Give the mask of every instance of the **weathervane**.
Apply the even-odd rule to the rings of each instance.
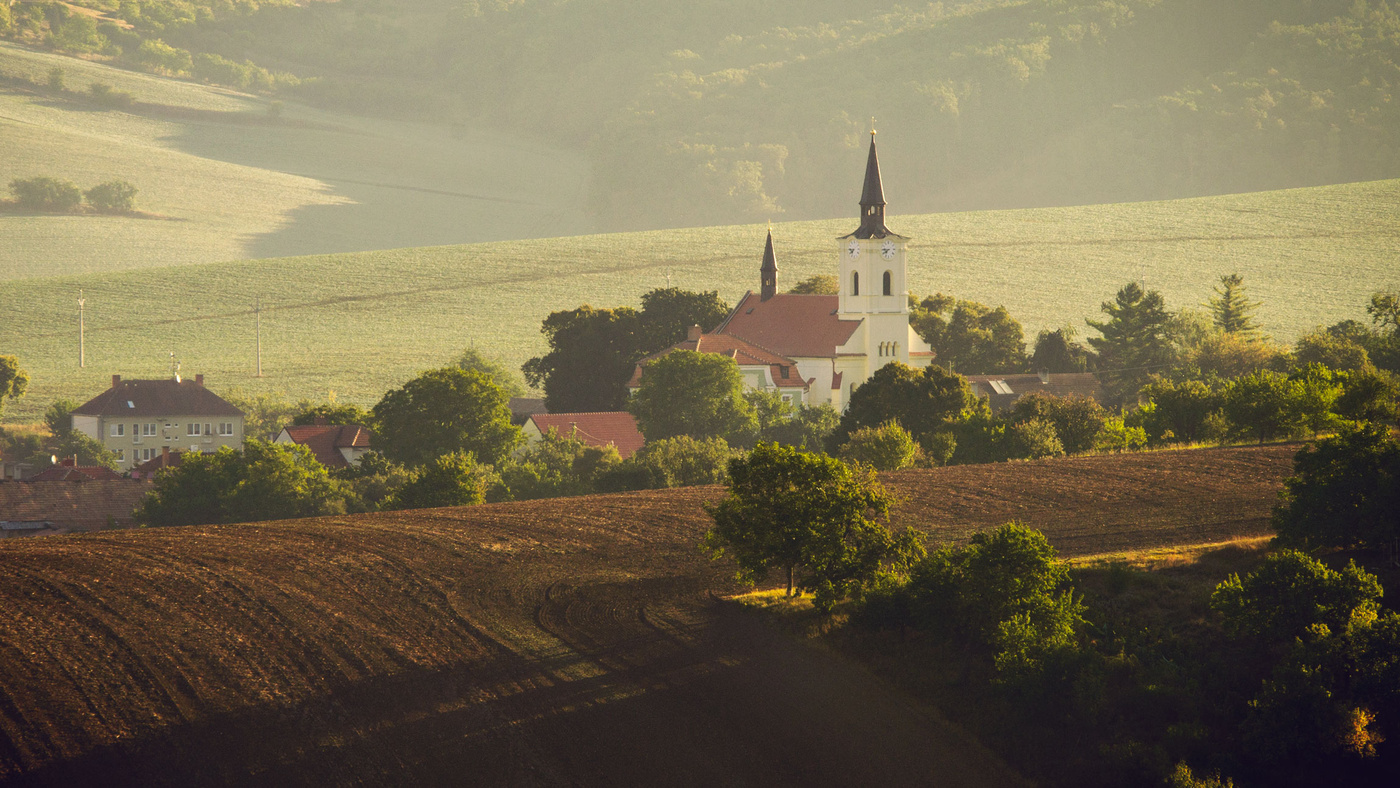
[[[876,127],[876,120],[874,116],[871,116],[870,133],[872,137],[877,134]]]

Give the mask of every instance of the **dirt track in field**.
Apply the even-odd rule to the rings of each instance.
[[[708,563],[694,545],[708,523],[699,505],[720,495],[716,487],[250,525],[117,532],[5,542],[0,552],[0,780],[42,784],[341,783],[539,785],[688,785],[1016,784],[1016,776],[954,728],[841,660],[762,627],[755,618],[717,598],[732,590],[727,567]],[[1068,554],[1193,542],[1261,532],[1295,446],[1091,458],[892,474],[887,480],[907,499],[898,516],[950,538],[1016,517],[1044,530]]]

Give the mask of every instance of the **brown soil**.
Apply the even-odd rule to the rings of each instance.
[[[695,546],[708,521],[699,505],[722,492],[712,487],[389,514],[246,525],[117,532],[5,542],[0,556],[0,780],[42,784],[370,783],[535,784],[996,785],[1020,782],[1006,767],[939,717],[839,658],[764,628],[758,617],[718,598],[732,589],[729,567],[708,562]],[[1259,532],[1294,450],[1291,446],[1092,458],[892,474],[889,481],[908,499],[899,516],[951,537],[1018,515],[1071,552],[1096,551],[1095,539],[1111,545],[1187,543],[1211,535]]]

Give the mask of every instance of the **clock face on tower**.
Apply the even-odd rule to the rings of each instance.
[[[859,257],[860,253],[860,245],[858,241],[852,240],[849,245],[847,250],[849,257],[853,260]]]
[[[881,255],[886,260],[891,260],[894,256],[896,249],[895,245],[891,240],[886,240],[881,247]]]

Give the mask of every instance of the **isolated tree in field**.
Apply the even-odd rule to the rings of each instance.
[[[818,274],[798,282],[787,292],[791,294],[811,294],[834,295],[839,294],[839,286],[835,276],[828,274]]]
[[[643,354],[638,343],[640,316],[637,311],[628,307],[613,309],[597,309],[584,305],[576,309],[551,313],[543,322],[541,329],[550,348],[546,355],[530,359],[522,368],[527,382],[545,392],[546,405],[551,412],[587,412],[620,410],[627,399],[626,384]]]
[[[877,427],[891,420],[896,421],[921,442],[959,420],[978,403],[966,379],[933,365],[921,370],[896,362],[883,366],[854,392],[847,408],[830,440],[833,449],[845,442],[852,433],[863,427]]]
[[[893,499],[869,471],[855,471],[837,459],[762,442],[747,456],[731,461],[728,493],[719,503],[705,506],[715,524],[703,541],[713,557],[731,556],[738,565],[741,579],[752,582],[764,580],[773,569],[785,572],[789,597],[797,590],[814,592],[818,608],[828,612],[835,603],[875,578],[880,569],[893,565],[903,566],[923,556],[921,535],[909,529],[896,535],[886,524]]]
[[[474,371],[482,373],[492,380],[508,398],[527,396],[527,392],[518,374],[495,358],[482,353],[474,348],[470,348],[462,353],[452,365],[465,371]]]
[[[1391,544],[1400,534],[1400,443],[1384,425],[1362,424],[1343,427],[1338,434],[1301,449],[1294,458],[1294,474],[1285,481],[1281,504],[1274,512],[1273,521],[1281,544],[1306,549],[1329,548],[1379,547]]]
[[[3,414],[6,399],[16,399],[24,394],[29,382],[29,375],[19,367],[17,357],[10,355],[0,355],[0,414]]]
[[[639,388],[627,404],[627,410],[636,417],[639,430],[650,441],[684,435],[697,438],[722,437],[733,443],[744,439],[758,428],[757,416],[753,405],[746,399],[742,376],[734,360],[725,356],[676,349],[645,364]]]
[[[241,452],[225,446],[213,454],[189,452],[182,455],[180,464],[162,471],[155,476],[153,489],[142,500],[135,513],[137,523],[148,526],[165,526],[249,522],[340,513],[345,510],[345,496],[339,485],[306,447],[271,443],[254,439],[245,442]]]
[[[1119,290],[1114,300],[1102,304],[1101,309],[1109,318],[1103,321],[1086,320],[1087,324],[1098,330],[1102,336],[1087,338],[1090,345],[1099,353],[1101,374],[1111,394],[1118,400],[1134,398],[1153,373],[1167,366],[1173,358],[1173,349],[1166,333],[1171,317],[1165,310],[1162,296],[1156,291],[1144,292],[1135,281]]]
[[[707,331],[719,324],[730,311],[729,305],[719,297],[717,291],[694,292],[678,288],[658,288],[642,295],[642,309],[640,315],[640,350],[646,354],[657,352],[685,339],[689,328],[695,324]]]
[[[368,426],[372,424],[373,415],[354,404],[344,403],[328,402],[305,408],[291,418],[291,424],[299,426],[313,425],[319,423],[329,425],[355,425]]]
[[[1256,334],[1257,330],[1252,318],[1253,311],[1262,303],[1249,301],[1245,295],[1245,286],[1242,278],[1238,273],[1221,276],[1220,283],[1215,289],[1216,295],[1207,304],[1211,312],[1214,324],[1220,331],[1231,334]]]
[[[373,410],[376,427],[376,448],[387,457],[410,466],[422,466],[442,455],[454,452],[469,452],[483,462],[497,464],[521,442],[520,429],[511,424],[506,395],[484,374],[452,368],[443,368],[422,373],[399,388],[387,392]]]
[[[28,210],[51,212],[66,212],[75,210],[81,205],[83,194],[74,183],[44,176],[31,177],[33,178],[11,180],[9,187],[19,207]]]
[[[474,505],[484,501],[483,473],[470,453],[453,452],[437,457],[413,473],[412,477],[390,500],[385,508],[394,510]]]
[[[138,190],[129,183],[124,181],[109,181],[93,187],[84,193],[89,204],[95,209],[105,212],[129,212],[134,210],[134,198]]]

